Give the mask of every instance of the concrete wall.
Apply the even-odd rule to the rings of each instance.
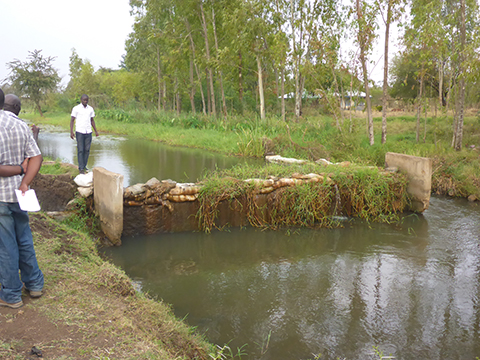
[[[95,211],[100,220],[102,230],[114,245],[121,245],[121,238],[123,230],[123,175],[117,174],[100,167],[93,168],[94,196]]]
[[[431,191],[432,165],[432,159],[388,152],[386,155],[385,161],[386,163],[386,167],[395,167],[399,170],[407,175],[409,181],[407,190],[412,202],[410,210],[417,212],[422,212],[428,208]]]

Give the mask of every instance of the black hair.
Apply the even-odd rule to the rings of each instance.
[[[0,88],[0,110],[3,109],[4,105],[5,96],[3,91]]]

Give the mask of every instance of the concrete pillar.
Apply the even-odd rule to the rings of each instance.
[[[396,167],[402,172],[406,174],[409,181],[407,189],[407,192],[410,197],[412,202],[410,210],[417,212],[422,212],[428,208],[431,191],[432,165],[432,160],[428,158],[419,157],[402,154],[387,152],[385,159],[386,167]]]
[[[117,174],[100,167],[93,168],[94,196],[95,211],[100,220],[102,230],[109,239],[115,245],[121,245],[121,237],[123,229],[123,175]]]

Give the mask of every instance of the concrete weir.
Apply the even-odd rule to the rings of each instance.
[[[198,199],[199,185],[191,183],[182,184],[169,180],[160,181],[154,178],[143,184],[137,184],[123,189],[123,176],[108,171],[102,168],[93,168],[94,184],[94,196],[95,210],[101,221],[102,230],[115,245],[121,245],[121,235],[132,236],[132,235],[201,230],[197,216],[201,206]],[[408,182],[407,191],[411,205],[409,210],[422,213],[429,205],[431,186],[432,164],[430,159],[394,153],[386,153],[386,170],[394,172],[399,171],[407,175]],[[281,187],[294,186],[303,183],[315,182],[325,184],[333,183],[328,176],[313,174],[304,175],[296,174],[289,178],[260,180],[256,179],[244,180],[253,182],[256,190],[253,201],[255,207],[254,216],[265,222],[271,221],[272,211],[267,204]],[[215,227],[232,226],[245,226],[250,223],[245,210],[247,206],[246,198],[241,197],[231,201],[220,201],[216,209]],[[278,156],[274,162],[279,161]]]

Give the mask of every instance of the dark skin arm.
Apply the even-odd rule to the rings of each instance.
[[[21,174],[21,167],[18,165],[0,165],[0,177],[9,177],[19,175]],[[23,163],[21,164],[26,174],[28,167],[28,159],[25,159]]]
[[[93,116],[91,119],[91,123],[92,127],[94,130],[97,137],[99,136],[99,134],[96,128],[95,122]]]
[[[41,165],[42,165],[43,159],[42,155],[38,155],[31,158],[29,158],[28,165],[28,169],[27,169],[20,185],[19,190],[21,190],[23,195],[28,189],[28,187],[40,169]]]
[[[75,139],[75,135],[73,131],[74,124],[75,120],[75,117],[73,116],[71,117],[70,128],[70,133],[71,133],[70,135],[71,139]]]

